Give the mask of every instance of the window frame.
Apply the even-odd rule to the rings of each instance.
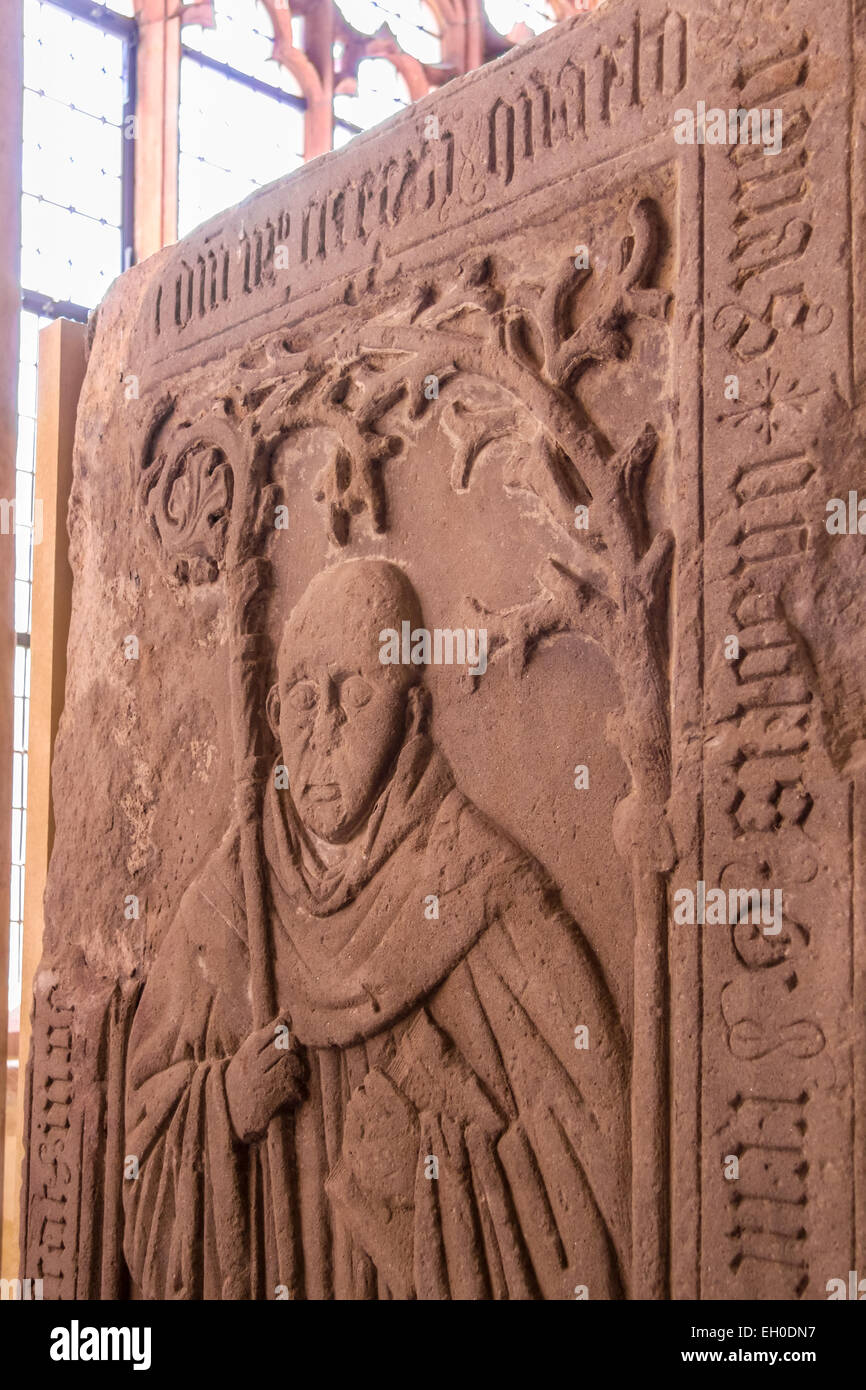
[[[117,273],[121,273],[133,263],[135,196],[135,141],[125,133],[136,113],[136,72],[138,25],[135,17],[126,17],[89,0],[40,0],[41,3],[122,40],[124,93],[119,135],[121,142],[121,211],[120,230],[121,252]],[[54,298],[31,286],[19,285],[19,326],[21,313],[30,313],[42,319],[55,320],[63,317],[86,325],[93,307]],[[14,637],[15,657],[21,651],[29,651],[31,644],[31,629],[21,630],[16,621]],[[14,784],[12,788],[12,810],[27,814],[26,774],[21,807],[16,806]],[[20,931],[20,918],[12,915],[12,880],[15,876],[10,874],[9,921]],[[17,867],[26,876],[26,859],[11,857],[12,847],[10,843],[10,868]],[[23,754],[25,774],[29,750],[29,730],[26,730],[22,748],[14,750]],[[23,885],[19,877],[16,911],[20,908]],[[18,698],[13,689],[10,693],[13,701],[13,729],[15,729],[15,707]],[[19,181],[17,196],[20,209],[23,191]],[[25,715],[30,695],[25,684]],[[4,984],[8,992],[12,983],[11,976]],[[21,96],[27,90],[22,75]],[[13,572],[13,591],[18,575]],[[17,739],[16,729],[13,735],[13,747]],[[32,624],[32,600],[29,615]]]

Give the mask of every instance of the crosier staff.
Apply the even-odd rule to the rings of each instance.
[[[267,483],[268,453],[265,443],[258,437],[241,469],[234,469],[234,491],[227,540],[225,564],[230,633],[230,685],[235,799],[248,938],[254,1030],[265,1027],[277,1014],[277,996],[271,961],[270,929],[262,836],[262,793],[269,770],[262,718],[261,672],[266,669],[268,653],[262,613],[270,586],[270,564],[260,553],[278,490]],[[266,1137],[272,1210],[274,1216],[279,1284],[286,1286],[290,1299],[299,1294],[299,1262],[293,1180],[295,1158],[293,1117],[283,1110],[271,1118]]]

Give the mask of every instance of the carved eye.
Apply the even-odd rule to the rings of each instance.
[[[315,706],[317,699],[316,688],[312,681],[299,681],[290,691],[287,698],[291,707],[299,711],[306,711],[311,709]]]
[[[351,710],[358,709],[367,704],[373,693],[369,685],[359,677],[350,677],[342,684],[340,700],[343,707]]]

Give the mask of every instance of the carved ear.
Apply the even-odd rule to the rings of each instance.
[[[269,689],[266,701],[266,711],[269,726],[277,741],[279,741],[280,702],[279,687],[276,683]]]

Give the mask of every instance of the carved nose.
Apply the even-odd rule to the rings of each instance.
[[[316,749],[326,749],[333,745],[339,728],[345,723],[345,715],[337,702],[330,696],[326,701],[322,702],[316,717],[311,738],[311,745]]]

